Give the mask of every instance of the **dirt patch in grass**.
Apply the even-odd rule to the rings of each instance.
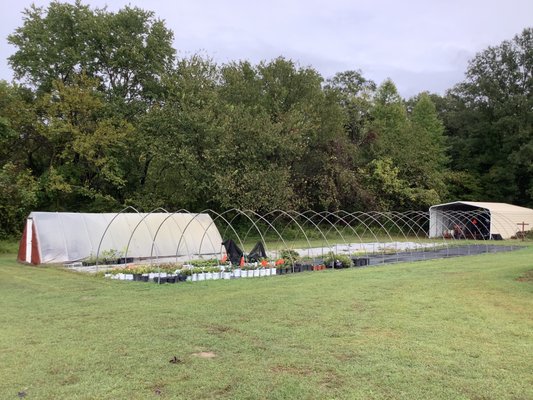
[[[150,385],[146,388],[153,394],[157,396],[160,396],[164,395],[164,394],[166,383],[159,381],[160,382],[156,382],[151,385]]]
[[[208,351],[203,351],[201,352],[193,353],[192,355],[200,358],[211,359],[216,357],[216,355],[214,352]]]
[[[528,270],[530,271],[527,271],[521,276],[516,279],[517,281],[522,282],[533,282],[533,270]]]
[[[321,374],[322,376],[319,382],[319,384],[322,388],[331,389],[338,389],[345,384],[341,376],[334,371],[330,369],[325,371]]]
[[[351,306],[351,308],[353,311],[357,311],[360,312],[365,311],[366,308],[364,303],[360,302],[353,302]]]
[[[312,369],[298,367],[281,365],[278,365],[271,368],[271,371],[275,373],[286,373],[292,375],[305,376],[309,376],[313,375],[314,371],[310,370]]]
[[[334,357],[338,360],[342,362],[350,362],[358,359],[359,357],[359,355],[351,353],[343,353],[339,354],[334,354]]]
[[[239,332],[231,327],[222,325],[215,324],[211,324],[211,325],[206,326],[206,329],[209,334],[218,335],[223,335],[227,333],[233,333],[231,334],[239,333]]]

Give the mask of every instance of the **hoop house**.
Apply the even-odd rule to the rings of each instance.
[[[127,256],[138,259],[148,258],[152,255],[160,258],[171,257],[175,258],[177,253],[189,257],[215,257],[220,254],[222,238],[209,214],[179,213],[170,214],[166,213],[66,213],[32,212],[27,219],[22,239],[19,246],[18,261],[34,264],[65,263],[77,262],[92,256],[102,255],[103,252],[113,250],[119,253],[127,251]]]

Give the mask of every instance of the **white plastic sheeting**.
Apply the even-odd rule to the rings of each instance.
[[[186,256],[190,257],[205,256],[216,256],[220,254],[222,238],[217,228],[208,214],[178,213],[69,213],[32,212],[27,220],[32,220],[38,245],[41,263],[69,263],[79,261],[91,256],[100,258],[107,252],[113,250],[118,252],[123,256],[138,258]]]

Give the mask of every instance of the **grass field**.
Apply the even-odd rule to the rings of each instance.
[[[207,399],[212,398],[251,399],[533,399],[533,246],[520,251],[370,268],[316,272],[265,278],[164,285],[106,280],[51,267],[30,267],[16,264],[14,254],[0,255],[0,399]]]

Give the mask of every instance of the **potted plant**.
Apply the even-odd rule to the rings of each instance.
[[[188,280],[191,280],[192,270],[193,269],[181,267],[183,268],[175,270],[176,279],[176,283],[180,282],[184,282]]]
[[[336,254],[332,252],[329,252],[324,259],[324,262],[328,267],[336,269],[347,268],[351,267],[352,263],[352,261],[350,257],[346,255],[340,254]]]
[[[210,268],[212,274],[212,278],[213,280],[217,280],[222,278],[222,274],[220,268],[221,267],[214,267]]]
[[[232,266],[230,262],[229,267],[230,271],[232,272],[232,276],[235,278],[240,278],[242,273],[242,269],[239,266],[235,267]]]
[[[119,259],[121,256],[121,252],[114,249],[108,249],[110,250],[105,250],[100,253],[103,264],[111,265],[116,264],[118,264]]]
[[[221,272],[221,278],[224,279],[231,279],[233,276],[233,271],[230,264],[226,263],[220,266]]]
[[[253,270],[252,275],[254,277],[258,277],[262,276],[260,274],[261,269],[257,267],[252,267],[252,272]]]
[[[280,275],[285,274],[287,273],[287,269],[286,264],[284,259],[280,258],[275,261],[275,266],[277,270],[277,271]]]
[[[287,268],[286,273],[299,272],[301,271],[300,264],[299,262],[301,258],[298,252],[294,250],[290,249],[283,249],[280,253],[281,258],[283,259]]]
[[[249,271],[250,271],[248,266],[244,265],[242,266],[240,266],[240,276],[241,278],[245,278],[253,276],[253,272],[250,276]]]
[[[232,272],[229,270],[225,270],[223,271],[222,272],[222,279],[231,279],[232,277]]]
[[[158,284],[162,284],[166,283],[168,278],[167,278],[166,274],[165,276],[161,276],[164,274],[160,273],[162,274],[156,274],[158,275],[153,277],[153,281]]]
[[[86,258],[82,261],[82,265],[85,266],[91,266],[96,265],[97,261],[97,258],[91,253],[90,252],[90,256]]]
[[[125,268],[125,269],[131,273],[133,277],[133,281],[141,281],[142,275],[142,274],[144,271],[144,267],[142,266],[129,266]]]

